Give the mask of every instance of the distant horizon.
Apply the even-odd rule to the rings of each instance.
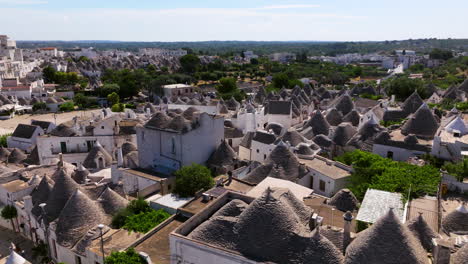
[[[370,41],[436,38],[441,39],[468,39],[468,32],[465,28],[468,1],[454,0],[439,1],[435,0],[413,0],[376,1],[366,0],[355,1],[333,0],[239,0],[235,1],[209,0],[192,1],[188,0],[168,1],[140,0],[136,1],[124,0],[82,0],[78,1],[60,0],[0,0],[0,24],[4,33],[18,40],[49,40],[57,39],[65,41],[96,40],[104,40],[154,42],[196,42],[214,40],[264,41],[268,40],[291,41],[359,42]]]
[[[155,43],[159,42],[164,43],[176,43],[185,42],[189,43],[206,42],[277,42],[281,43],[288,42],[321,42],[325,43],[348,42],[390,42],[395,41],[400,42],[413,40],[413,41],[430,39],[443,40],[468,40],[468,36],[467,38],[424,38],[396,39],[374,40],[208,40],[186,41],[176,41],[169,41],[149,40],[145,41],[141,40],[119,40],[103,39],[101,40],[97,39],[69,40],[51,39],[45,40],[36,39],[26,40],[22,39],[18,40],[13,38],[9,37],[17,42],[85,42],[124,42],[147,43]]]

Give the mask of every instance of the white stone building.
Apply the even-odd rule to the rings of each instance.
[[[45,133],[41,127],[35,125],[19,124],[16,128],[12,135],[7,138],[7,144],[9,148],[17,148],[22,150],[28,153],[30,153],[35,146],[37,142],[37,138]]]
[[[62,153],[64,161],[77,165],[82,164],[95,143],[99,142],[106,151],[111,155],[115,161],[117,158],[117,149],[127,142],[136,144],[135,126],[139,122],[130,120],[124,120],[120,115],[116,114],[101,120],[88,122],[77,122],[69,127],[63,124],[58,126],[49,134],[38,137],[37,143],[39,154],[40,164],[49,164],[57,158],[59,153]]]
[[[139,153],[139,167],[149,169],[167,174],[182,167],[193,163],[204,164],[224,138],[224,118],[219,116],[211,116],[206,113],[198,113],[193,115],[191,120],[187,120],[182,116],[177,116],[173,118],[168,117],[165,113],[158,112],[143,127],[137,127],[137,142]]]

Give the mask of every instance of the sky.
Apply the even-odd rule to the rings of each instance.
[[[468,6],[468,0],[391,0],[306,0],[158,0],[0,0],[0,34],[6,34],[16,40],[109,40],[132,41],[193,41],[226,40],[283,41],[298,41],[302,40],[321,41],[360,41],[393,40],[425,38],[468,38],[468,23],[465,16]]]

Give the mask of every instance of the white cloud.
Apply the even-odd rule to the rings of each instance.
[[[37,5],[48,4],[48,1],[36,0],[0,0],[0,4],[18,5]]]

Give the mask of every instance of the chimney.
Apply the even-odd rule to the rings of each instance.
[[[63,159],[63,154],[61,153],[59,153],[59,161],[57,165],[59,168],[62,168],[64,164]]]
[[[123,156],[122,149],[120,146],[117,150],[118,154],[117,152],[117,161],[118,167],[123,167]]]
[[[226,174],[228,174],[228,180],[226,184],[226,185],[230,185],[232,181],[233,175],[232,176],[232,171],[230,171]]]
[[[320,216],[316,213],[312,213],[312,214],[309,221],[309,226],[310,230],[314,230],[317,226],[320,226],[323,220],[323,217]]]
[[[434,264],[450,264],[450,257],[452,245],[449,241],[438,238],[433,238],[432,240],[433,246],[433,250]]]
[[[351,225],[353,218],[353,216],[350,211],[347,211],[343,216],[344,220],[344,224],[343,243],[343,253],[345,253],[347,246],[350,244],[351,240]]]
[[[168,184],[166,183],[167,179],[161,179],[160,182],[161,188],[160,193],[162,196],[168,193],[169,193],[170,190],[168,188]]]
[[[24,205],[24,209],[25,207],[26,212],[31,213],[31,212],[33,208],[32,197],[29,195],[23,197]]]

